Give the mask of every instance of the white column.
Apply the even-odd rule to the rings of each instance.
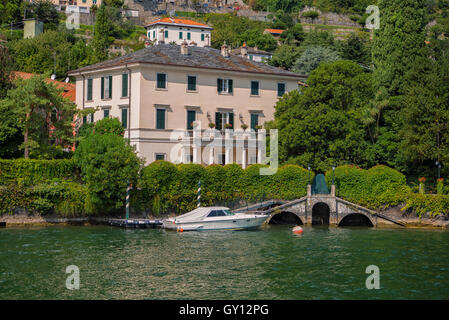
[[[211,146],[209,152],[209,164],[213,164],[214,162],[214,148],[215,147]]]
[[[232,163],[232,159],[233,143],[231,132],[231,130],[227,129],[225,131],[225,164],[229,164]]]
[[[247,165],[247,150],[246,148],[242,148],[242,168],[245,169],[246,169]]]
[[[265,159],[266,151],[266,140],[265,142],[266,133],[265,129],[260,129],[257,134],[258,135],[257,140],[258,140],[257,151],[257,163],[262,164],[260,163],[264,163]]]

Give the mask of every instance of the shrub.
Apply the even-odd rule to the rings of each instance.
[[[449,215],[449,195],[444,195],[422,194],[409,193],[406,198],[405,202],[405,206],[400,210],[404,211],[411,210],[417,213],[420,219],[423,215],[427,214],[431,217],[441,214]]]
[[[50,181],[54,179],[76,179],[78,175],[77,174],[78,168],[75,162],[70,159],[46,160],[15,159],[13,160],[0,160],[0,184],[18,183],[22,185],[28,185],[37,184],[46,181]]]

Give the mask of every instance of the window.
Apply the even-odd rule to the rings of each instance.
[[[251,114],[251,121],[250,125],[251,124],[250,128],[253,130],[257,130],[256,126],[257,127],[258,126],[259,116],[258,114]]]
[[[87,80],[87,100],[90,101],[93,99],[93,79],[91,78]]]
[[[101,99],[108,99],[112,98],[112,76],[106,76],[101,78]]]
[[[157,153],[155,155],[155,160],[165,160],[165,154]]]
[[[231,112],[216,112],[215,115],[215,119],[216,129],[219,130],[225,129],[225,124],[230,124],[233,130],[234,128],[234,114]]]
[[[187,90],[190,91],[196,91],[196,76],[188,76],[188,85]]]
[[[218,155],[218,164],[225,164],[225,158],[226,160],[225,154],[221,153],[219,154]]]
[[[205,41],[205,35],[203,34],[201,34],[201,41]]]
[[[253,164],[257,163],[257,156],[250,156],[249,159],[249,164]]]
[[[232,93],[233,91],[233,80],[231,79],[226,79],[218,78],[217,81],[217,89],[218,93]]]
[[[165,30],[165,38],[168,38],[168,30]]]
[[[179,39],[181,39],[182,41],[183,37],[183,32],[179,32]]]
[[[123,73],[122,76],[122,97],[127,97],[128,95],[128,73]]]
[[[166,109],[156,109],[156,129],[165,129],[165,117]]]
[[[191,33],[189,32],[187,32],[187,40],[191,40]]]
[[[253,55],[249,55],[250,60],[252,61],[253,59]]]
[[[208,215],[208,217],[213,217],[226,216],[226,213],[224,211],[220,210],[212,210]]]
[[[277,87],[279,88],[277,88],[278,94],[277,92],[278,97],[281,97],[285,92],[285,83],[278,83]]]
[[[258,96],[259,94],[259,81],[251,81],[251,95],[254,96]]]
[[[128,108],[122,108],[122,115],[121,119],[123,128],[128,128]]]
[[[153,31],[153,39],[157,38],[156,37],[156,31]]]
[[[160,89],[166,89],[167,85],[166,83],[167,75],[164,73],[157,73],[157,88]]]
[[[188,130],[192,130],[193,128],[193,123],[196,119],[196,111],[194,110],[187,110],[187,128]]]
[[[104,114],[104,118],[108,118],[109,116],[110,110],[109,109],[105,109],[103,110]]]

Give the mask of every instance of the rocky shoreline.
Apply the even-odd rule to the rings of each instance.
[[[62,218],[57,216],[46,215],[46,216],[27,214],[16,214],[14,215],[6,215],[0,216],[0,225],[2,222],[6,223],[6,227],[20,227],[68,225],[80,226],[89,225],[100,225],[98,224],[109,225],[110,219],[124,218],[122,217],[103,216]],[[443,216],[431,217],[425,216],[420,219],[416,214],[410,213],[406,214],[400,211],[400,208],[396,207],[383,211],[382,213],[403,223],[410,228],[449,228],[449,217]],[[378,222],[377,227],[391,227],[397,225],[385,220],[379,219]],[[163,219],[167,216],[161,216],[155,217],[149,216],[145,219]],[[142,215],[129,217],[132,219],[142,218]]]

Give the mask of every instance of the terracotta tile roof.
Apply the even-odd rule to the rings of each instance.
[[[46,78],[45,80],[49,83],[51,83],[55,84],[57,88],[61,88],[64,90],[62,94],[62,96],[69,99],[70,101],[75,102],[76,96],[76,88],[75,84],[68,83],[60,81],[50,79]],[[13,79],[19,78],[26,79],[24,80],[29,79],[35,76],[39,76],[36,74],[17,71],[13,71],[12,74]]]
[[[129,64],[150,64],[176,66],[191,68],[211,69],[215,70],[264,74],[297,78],[303,78],[298,74],[271,66],[258,62],[252,61],[237,55],[232,55],[226,58],[222,56],[220,50],[214,49],[210,47],[201,47],[189,46],[189,55],[181,55],[180,45],[158,44],[134,52],[123,56],[88,66],[69,72],[70,76],[81,74],[86,72],[122,66]]]
[[[194,21],[186,19],[181,19],[177,18],[165,17],[167,18],[162,18],[153,22],[152,22],[145,26],[146,27],[157,24],[170,25],[181,25],[194,27],[198,27],[208,29],[212,29],[210,26]]]
[[[280,29],[265,29],[265,31],[273,34],[281,34],[286,30]]]

